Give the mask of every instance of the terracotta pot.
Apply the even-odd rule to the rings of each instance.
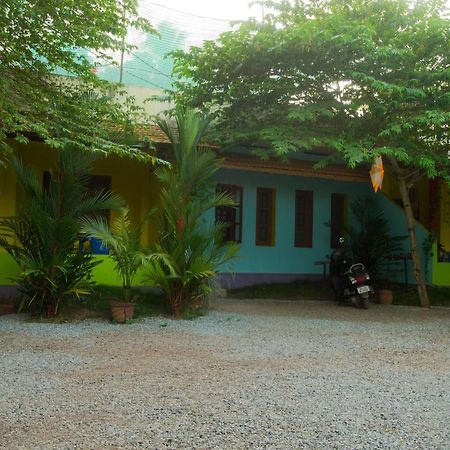
[[[390,305],[392,304],[393,300],[393,294],[392,290],[385,289],[383,290],[379,290],[378,293],[378,297],[381,304]]]
[[[133,318],[135,307],[135,303],[129,303],[113,300],[110,301],[112,313],[113,320],[118,323],[123,323],[127,320],[131,320]]]
[[[15,313],[15,309],[16,309],[14,304],[0,304],[0,316],[2,315],[13,314]]]

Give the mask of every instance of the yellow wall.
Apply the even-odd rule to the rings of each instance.
[[[15,211],[16,197],[16,178],[14,173],[9,169],[5,166],[0,166],[0,217],[14,215]]]
[[[138,223],[146,212],[156,204],[159,196],[158,184],[153,173],[153,166],[127,158],[120,158],[116,156],[96,160],[93,166],[92,174],[99,175],[111,176],[111,186],[114,193],[118,194],[124,199],[130,210],[130,216],[133,223]],[[46,144],[34,142],[28,145],[15,144],[16,152],[25,164],[31,166],[37,170],[42,181],[43,172],[53,167],[56,162],[56,150],[49,148]],[[9,178],[5,183],[8,190],[4,195],[8,206],[2,215],[13,215],[15,209],[20,207],[20,204],[23,200],[23,193],[15,187],[15,180],[11,170],[7,170],[6,173]],[[151,230],[149,225],[149,230],[144,231],[143,244],[150,245],[154,242],[155,232]],[[111,217],[114,218],[114,212]]]
[[[148,177],[148,184],[147,191],[150,194],[142,199],[142,207],[143,213],[147,212],[151,208],[155,209],[159,208],[160,204],[160,194],[161,184],[156,176],[152,172],[152,176]],[[157,238],[157,230],[154,222],[150,222],[147,228],[146,232],[146,236],[148,244],[149,245],[153,244]]]
[[[439,201],[440,207],[440,222],[439,239],[446,251],[450,251],[450,188],[446,183],[440,183]],[[420,204],[419,213],[420,221],[428,230],[430,217],[430,200],[429,179],[423,178],[417,185],[417,192]],[[434,250],[432,276],[432,284],[439,286],[450,286],[450,262],[438,262],[436,244]],[[386,174],[382,191],[393,200],[397,201],[400,197],[396,181],[393,177]],[[435,199],[437,203],[439,199]]]
[[[16,208],[16,177],[12,170],[11,170],[5,166],[0,166],[0,217],[14,216]],[[9,256],[4,249],[0,247],[0,285],[11,285],[12,283],[11,278],[17,275],[18,268],[14,261]]]
[[[400,195],[395,178],[386,173],[385,172],[383,180],[382,190],[389,198],[394,199],[400,198]]]
[[[137,223],[148,210],[158,204],[159,196],[159,185],[153,171],[153,166],[129,159],[113,156],[96,160],[91,174],[111,176],[112,191],[122,197],[128,205],[132,221]],[[56,162],[56,150],[50,148],[42,143],[33,142],[27,145],[11,142],[17,155],[21,158],[25,165],[30,165],[37,171],[42,181],[44,171],[54,167]],[[14,172],[9,168],[0,166],[0,217],[11,216],[15,215],[24,199],[24,195],[19,187]],[[108,257],[99,255],[95,258],[103,261],[94,270],[93,277],[96,282],[102,284],[120,285],[120,281],[115,272],[113,262]],[[18,274],[19,269],[12,259],[4,250],[0,248],[0,285],[13,285],[11,278]],[[154,225],[149,225],[144,233],[143,240],[144,245],[150,245],[154,243],[156,236]],[[136,284],[142,284],[142,278],[138,277]]]
[[[418,219],[421,224],[428,228],[429,225],[429,216],[430,212],[429,205],[429,182],[427,178],[423,178],[416,184],[416,190],[419,203],[419,215]],[[392,176],[385,174],[383,184],[382,191],[391,199],[401,204],[401,198],[396,179]]]
[[[442,182],[440,193],[441,210],[440,223],[440,240],[446,250],[450,252],[450,189],[448,185]]]
[[[14,216],[16,207],[16,178],[14,172],[5,166],[0,166],[0,217]],[[12,284],[10,278],[17,275],[18,268],[14,261],[9,256],[4,249],[0,247],[0,285],[8,285]]]

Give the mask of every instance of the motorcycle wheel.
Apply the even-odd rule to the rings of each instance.
[[[361,298],[358,300],[358,304],[359,308],[364,309],[368,309],[369,307],[369,299],[368,297],[366,298]]]

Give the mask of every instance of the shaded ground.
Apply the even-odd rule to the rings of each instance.
[[[330,282],[328,278],[318,281],[297,280],[291,283],[279,283],[263,284],[236,289],[228,291],[229,297],[243,299],[275,299],[298,300],[333,300],[333,294],[330,286]],[[406,286],[402,283],[384,282],[374,287],[376,292],[380,289],[391,289],[393,293],[394,304],[401,305],[419,306],[420,302],[416,285],[408,285]],[[436,306],[450,306],[450,287],[443,287],[429,286],[427,287],[431,305]]]
[[[194,321],[175,321],[164,319],[147,319],[140,323],[122,326],[92,321],[68,324],[28,323],[19,315],[0,317],[0,448],[10,449],[113,448],[233,449],[244,448],[425,448],[448,448],[450,413],[450,309],[442,308],[427,310],[409,307],[385,307],[376,305],[365,311],[324,302],[291,302],[223,300],[215,304],[216,311]]]

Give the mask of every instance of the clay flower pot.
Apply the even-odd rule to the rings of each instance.
[[[384,289],[378,291],[378,297],[381,304],[390,305],[393,303],[393,294],[392,290]]]
[[[133,318],[135,307],[135,303],[131,303],[114,300],[110,300],[111,307],[113,320],[118,323],[123,323],[127,320],[131,320]]]
[[[0,317],[1,315],[14,314],[15,312],[15,304],[0,304]]]

